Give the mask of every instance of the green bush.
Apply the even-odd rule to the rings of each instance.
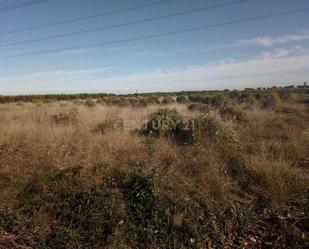
[[[71,112],[67,113],[63,113],[57,114],[52,115],[51,120],[54,123],[58,125],[61,125],[74,124],[78,123],[78,118],[76,112]]]
[[[180,129],[182,124],[183,124],[183,119],[181,115],[175,110],[164,109],[160,109],[159,111],[151,114],[144,131],[144,134],[151,136],[157,137],[162,136],[166,137],[175,138]]]
[[[189,102],[187,101],[189,101],[187,96],[181,95],[182,96],[178,96],[176,99],[177,102],[182,104],[187,103]]]
[[[234,144],[238,143],[238,140],[236,134],[232,129],[228,127],[221,121],[209,115],[202,115],[190,121],[191,123],[191,133],[192,141],[197,142],[204,142],[209,141],[220,142],[220,145],[224,146],[228,144]]]
[[[224,125],[224,123],[208,115],[203,115],[187,121],[185,121],[182,117],[177,111],[173,110],[166,109],[162,109],[157,112],[150,115],[149,121],[146,124],[146,128],[141,132],[144,134],[153,137],[157,137],[161,136],[170,138],[177,142],[181,144],[192,144],[198,142],[202,142],[207,140],[216,141],[220,141],[225,144],[230,143],[238,143],[237,137],[234,131],[228,127]]]
[[[105,104],[105,100],[102,96],[102,98],[98,98],[96,101],[97,104]]]
[[[119,130],[123,130],[124,128],[124,121],[120,118],[116,118],[118,119],[108,119],[98,124],[93,130],[94,133],[105,134],[109,132]]]
[[[269,108],[275,108],[278,104],[280,101],[280,97],[278,93],[277,92],[273,92],[270,94],[265,95],[263,99],[262,100],[262,107],[266,109]]]
[[[119,100],[117,104],[119,107],[126,107],[130,106],[130,103],[128,99],[123,97],[119,98]]]
[[[244,112],[237,108],[228,106],[220,109],[220,114],[223,119],[230,119],[234,121],[234,122],[241,123],[247,123],[248,121],[248,117]]]
[[[234,100],[239,98],[240,94],[240,92],[236,90],[232,90],[234,91],[230,91],[228,95],[229,95],[230,98]]]
[[[201,95],[189,95],[189,98],[190,102],[195,103],[199,103],[210,104],[211,98],[212,97]]]
[[[164,98],[163,96],[162,103],[163,104],[170,104],[175,102],[175,100],[170,96],[165,96]]]
[[[133,104],[132,105],[133,107],[138,108],[143,108],[148,106],[148,103],[146,98],[138,98],[136,102]]]
[[[224,98],[220,95],[216,96],[215,96],[211,98],[211,105],[215,108],[219,108],[225,104],[225,102]]]
[[[159,99],[155,96],[150,96],[146,98],[145,97],[145,101],[149,104],[160,104],[160,103]]]
[[[112,106],[127,107],[133,104],[131,102],[133,98],[126,97],[124,96],[107,96],[109,97],[100,98],[100,103],[104,103],[104,104]]]
[[[252,104],[254,103],[254,99],[252,95],[248,93],[242,93],[239,97],[238,99],[239,103],[244,104]]]
[[[220,95],[211,96],[199,95],[191,95],[190,97],[189,95],[189,100],[193,103],[198,103],[210,105],[215,108],[218,108],[224,105],[225,101],[223,97]]]

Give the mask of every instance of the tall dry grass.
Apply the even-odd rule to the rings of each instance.
[[[25,103],[0,105],[0,179],[1,183],[0,200],[0,209],[8,208],[31,179],[52,170],[61,170],[73,167],[82,167],[83,182],[89,186],[118,171],[128,172],[135,171],[147,174],[159,174],[161,179],[156,186],[157,194],[167,193],[180,199],[185,203],[193,199],[196,193],[208,203],[210,209],[219,215],[225,210],[232,206],[242,205],[249,210],[258,208],[257,214],[267,208],[279,210],[294,204],[300,199],[304,200],[308,190],[308,157],[309,153],[308,116],[307,108],[299,103],[287,106],[293,111],[262,110],[257,107],[242,110],[248,117],[248,123],[240,124],[230,120],[224,120],[224,124],[234,130],[239,138],[239,144],[235,146],[226,145],[224,141],[210,141],[188,146],[178,145],[166,138],[150,139],[137,135],[136,130],[142,128],[150,114],[162,107],[155,105],[143,108],[116,107],[97,104],[93,108],[71,102],[56,102],[41,104]],[[102,134],[92,132],[97,124],[103,121],[120,117],[124,122],[126,128]],[[76,114],[77,122],[60,124],[54,122],[53,115],[72,112]],[[189,111],[186,105],[172,104],[164,107],[176,110],[188,119],[200,114]],[[220,120],[220,113],[214,109],[210,115]],[[280,109],[288,107],[282,102]]]

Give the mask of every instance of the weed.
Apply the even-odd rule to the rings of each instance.
[[[62,125],[73,124],[79,123],[78,122],[77,114],[74,112],[68,112],[70,113],[66,113],[54,114],[51,118],[52,122],[53,122],[58,125]]]
[[[177,102],[183,104],[188,103],[188,101],[189,101],[187,96],[181,95],[182,96],[178,96],[176,99]]]
[[[105,245],[114,232],[118,222],[122,219],[121,200],[118,193],[110,189],[104,184],[92,187],[88,190],[83,190],[78,168],[73,168],[68,170],[48,174],[44,177],[37,178],[30,181],[24,189],[18,196],[16,205],[16,209],[18,213],[18,224],[14,229],[16,233],[28,234],[30,243],[37,248],[99,248]]]
[[[109,132],[119,130],[123,130],[124,128],[124,122],[122,119],[118,118],[116,119],[108,119],[98,124],[93,130],[94,133],[105,134]]]
[[[175,100],[170,96],[165,96],[162,100],[162,104],[170,104],[175,102]]]
[[[232,107],[228,106],[230,107],[224,107],[220,109],[220,114],[223,119],[230,119],[237,123],[248,123],[248,117],[244,112],[239,109]]]
[[[96,104],[96,102],[90,99],[88,99],[87,101],[86,99],[85,105],[90,108],[94,107]]]

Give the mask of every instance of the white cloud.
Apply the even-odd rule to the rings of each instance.
[[[121,93],[139,91],[167,91],[197,89],[221,89],[228,88],[232,89],[237,88],[265,86],[271,86],[275,84],[297,84],[309,80],[309,51],[301,47],[295,47],[291,49],[280,49],[274,50],[270,53],[263,53],[257,57],[245,60],[226,59],[211,64],[193,65],[181,68],[177,68],[166,70],[159,69],[112,77],[100,76],[104,70],[111,70],[114,68],[107,68],[90,70],[74,71],[61,71],[41,72],[24,75],[5,77],[0,78],[1,94],[36,93],[63,92],[117,92],[119,89]]]
[[[240,46],[241,44],[246,45],[257,45],[267,47],[271,47],[278,44],[280,45],[285,44],[291,42],[297,42],[307,40],[309,40],[309,31],[304,31],[304,32],[297,34],[292,34],[280,37],[273,37],[269,36],[257,37],[245,40],[240,40],[239,42]]]
[[[225,44],[221,44],[213,46],[207,47],[201,47],[203,46],[195,47],[187,47],[176,49],[172,49],[158,52],[154,50],[152,51],[148,50],[140,51],[134,53],[130,53],[126,56],[144,56],[144,55],[156,57],[163,57],[172,55],[176,55],[184,53],[194,52],[201,53],[209,52],[217,50],[228,49],[247,46],[260,46],[270,48],[276,45],[281,45],[292,42],[298,42],[302,41],[309,40],[309,31],[305,31],[298,34],[292,34],[280,37],[276,37],[266,36],[256,37],[248,39],[244,39],[233,42],[229,42]],[[284,49],[280,49],[282,53]]]

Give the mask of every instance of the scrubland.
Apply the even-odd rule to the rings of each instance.
[[[14,102],[0,104],[0,248],[186,248],[308,248],[309,109],[309,89],[297,89],[233,92],[216,92],[209,97],[206,93],[182,94],[169,94],[162,96],[109,97],[83,100]]]

